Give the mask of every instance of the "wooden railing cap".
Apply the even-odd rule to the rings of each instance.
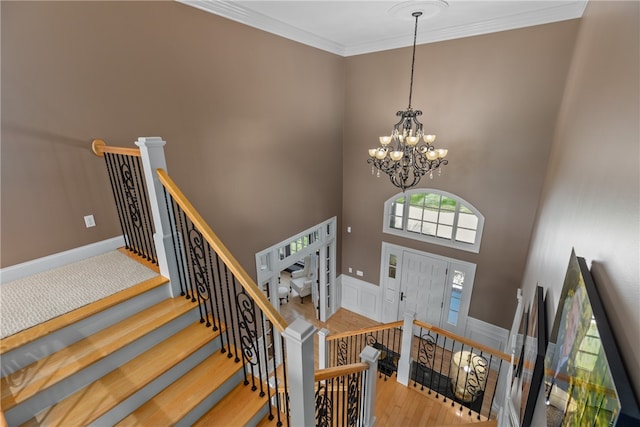
[[[102,157],[104,156],[103,147],[107,146],[106,145],[105,141],[104,141],[100,139],[94,139],[92,142],[92,149],[93,153],[97,156]]]
[[[139,157],[141,156],[139,148],[131,148],[111,146],[107,145],[105,141],[101,139],[94,139],[92,142],[92,150],[95,155],[100,157],[104,157],[104,154],[107,153],[117,154],[130,156]]]

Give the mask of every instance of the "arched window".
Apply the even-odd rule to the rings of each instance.
[[[440,245],[457,248],[472,252],[479,252],[484,220],[483,215],[469,203],[457,196],[440,190],[430,189],[418,189],[405,192],[388,199],[385,203],[384,225],[383,232]]]

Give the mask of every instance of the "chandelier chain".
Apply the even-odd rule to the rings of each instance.
[[[416,48],[417,36],[418,20],[422,13],[423,12],[415,12],[411,15],[415,17],[415,22],[414,35],[413,46],[412,61],[411,70],[409,98],[408,108],[411,109],[412,97],[412,93],[414,76],[415,58]]]

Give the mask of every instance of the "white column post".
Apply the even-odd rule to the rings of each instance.
[[[322,328],[318,333],[318,339],[319,347],[318,351],[319,357],[319,364],[318,368],[323,369],[327,368],[327,342],[326,340],[329,332],[326,328]]]
[[[286,342],[287,364],[291,421],[291,425],[298,427],[315,426],[315,398],[314,385],[315,381],[314,364],[314,342],[313,337],[316,330],[314,326],[302,319],[297,319],[283,332]]]
[[[401,355],[398,363],[397,382],[407,386],[409,382],[410,371],[411,367],[411,352],[413,336],[413,322],[416,314],[412,312],[406,312],[404,316],[403,333],[402,340]]]
[[[363,416],[363,425],[367,427],[374,427],[376,423],[375,410],[375,406],[378,363],[378,359],[380,355],[380,351],[370,346],[366,346],[360,354],[361,362],[368,363],[369,367],[366,379],[366,383],[363,383],[364,397],[362,416]]]
[[[160,168],[166,170],[166,163],[164,153],[164,146],[166,142],[159,137],[139,137],[135,143],[140,149],[147,190],[155,228],[154,241],[160,270],[160,274],[170,279],[171,283],[171,292],[174,297],[180,294],[178,275],[171,232],[171,224],[167,210],[164,189],[158,178],[156,170]]]

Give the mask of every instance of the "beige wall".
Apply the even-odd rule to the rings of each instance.
[[[414,106],[423,109],[426,128],[438,134],[438,143],[450,149],[450,164],[441,178],[421,183],[460,195],[485,213],[487,222],[479,255],[382,235],[382,203],[396,191],[386,180],[372,178],[365,152],[392,124],[395,112],[407,105],[410,49],[401,49],[344,59],[172,2],[2,2],[1,263],[4,267],[119,235],[119,231],[102,163],[89,152],[90,141],[97,136],[117,145],[130,145],[139,136],[161,136],[166,139],[169,172],[252,275],[255,252],[342,211],[343,266],[365,271],[365,280],[378,284],[381,240],[476,263],[478,268],[470,315],[508,328],[513,314],[515,289],[523,283],[528,297],[537,281],[549,288],[552,304],[556,303],[571,247],[593,264],[597,281],[602,282],[605,304],[635,383],[640,384],[638,246],[638,3],[603,4],[590,2],[584,19],[428,45],[418,47]],[[539,203],[541,208],[523,279],[529,241]],[[81,216],[93,213],[99,226],[86,230]],[[220,152],[240,155],[240,161],[223,158]],[[551,163],[545,174],[552,141]]]
[[[631,376],[636,395],[640,396],[640,217],[640,134],[639,129],[640,103],[640,2],[610,2],[590,1],[583,17],[559,117],[538,216],[524,277],[525,296],[530,299],[537,282],[548,289],[549,322],[553,321],[572,247],[590,266],[625,364]]]
[[[520,284],[558,111],[579,22],[575,20],[530,28],[419,46],[416,53],[416,76],[414,82],[413,107],[423,111],[422,121],[426,132],[437,134],[436,146],[449,148],[448,163],[440,177],[424,178],[418,187],[439,189],[459,195],[481,211],[486,219],[481,248],[478,254],[390,236],[382,233],[383,202],[399,191],[385,177],[373,177],[367,162],[367,149],[376,145],[378,135],[388,134],[396,120],[395,112],[407,107],[411,56],[410,48],[387,51],[347,58],[347,88],[344,148],[343,251],[343,274],[349,266],[364,272],[364,281],[379,284],[381,242],[385,241],[440,255],[476,263],[477,269],[470,309],[471,316],[506,328],[510,327],[515,310],[516,290]],[[346,225],[352,227],[352,234],[345,233]]]
[[[113,237],[120,233],[103,162],[89,152],[92,138],[101,138],[114,145],[131,146],[138,136],[162,136],[168,143],[166,150],[169,173],[248,271],[255,276],[255,253],[325,219],[340,215],[342,172],[341,156],[344,88],[344,59],[174,2],[2,2],[2,208],[1,263],[4,267]],[[86,230],[82,216],[93,213],[98,226]]]

